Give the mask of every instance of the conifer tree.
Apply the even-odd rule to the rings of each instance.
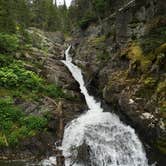
[[[10,32],[15,32],[16,28],[15,15],[13,12],[14,0],[0,0],[0,31],[3,32],[7,32],[12,33]]]

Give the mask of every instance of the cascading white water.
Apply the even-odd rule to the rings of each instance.
[[[70,165],[79,166],[139,166],[148,166],[148,164],[144,150],[140,141],[132,128],[122,123],[116,115],[107,112],[103,112],[103,110],[100,105],[100,103],[96,102],[94,98],[90,96],[86,88],[81,71],[81,69],[72,63],[72,59],[69,54],[70,47],[65,51],[66,61],[62,61],[67,67],[70,71],[75,80],[79,83],[81,92],[85,97],[89,110],[84,114],[71,122],[66,126],[63,139],[61,148],[65,157],[65,166],[72,166]],[[87,144],[89,151],[89,157],[88,161],[77,160],[78,148],[83,144]]]

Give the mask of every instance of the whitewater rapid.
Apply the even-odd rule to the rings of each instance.
[[[71,46],[65,51],[66,59],[62,61],[70,71],[75,80],[79,83],[81,92],[84,96],[89,109],[87,112],[71,122],[65,127],[64,135],[61,149],[63,150],[63,154],[65,158],[65,166],[127,166],[148,166],[148,163],[145,152],[141,143],[138,137],[135,133],[134,129],[122,123],[116,115],[107,112],[103,112],[103,110],[100,103],[95,100],[93,96],[90,96],[84,82],[83,76],[80,68],[72,63],[72,59],[69,53]],[[88,158],[86,162],[82,160],[78,149],[85,144],[88,149]]]

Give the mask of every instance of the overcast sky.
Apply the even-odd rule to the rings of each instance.
[[[63,4],[64,0],[57,0],[57,3],[58,5]],[[65,0],[67,5],[68,6],[69,6],[72,0]]]

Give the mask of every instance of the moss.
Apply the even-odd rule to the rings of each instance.
[[[143,52],[139,44],[137,43],[132,43],[128,51],[127,56],[131,61],[132,65],[133,64],[137,62],[141,63],[140,64],[141,71],[147,71],[147,70],[152,63],[150,59],[148,59],[145,55],[144,57]]]
[[[160,101],[159,108],[160,114],[163,119],[164,124],[166,125],[166,100],[161,102]]]
[[[159,138],[161,139],[157,140],[156,145],[157,149],[163,154],[166,155],[166,138]]]
[[[147,77],[144,81],[144,85],[148,87],[154,87],[156,84],[157,80],[151,77]]]
[[[160,81],[157,87],[157,93],[159,93],[166,92],[166,80],[165,80],[161,82]]]
[[[104,52],[102,53],[98,53],[97,56],[97,61],[102,62],[107,62],[109,60],[110,56],[108,52]]]
[[[151,24],[149,26],[148,24],[149,33],[145,36],[140,39],[141,48],[142,47],[144,52],[147,53],[151,51],[153,51],[158,47],[164,43],[166,42],[166,29],[165,24],[163,24],[161,23],[164,22],[162,23],[166,22],[160,21],[165,18],[160,18],[156,20],[152,20]]]
[[[108,86],[108,88],[113,89],[118,86],[120,88],[116,89],[119,91],[123,89],[127,84],[128,86],[133,83],[134,80],[135,82],[135,79],[127,79],[128,71],[126,70],[122,71],[119,71],[112,73],[109,79]]]
[[[161,44],[155,51],[155,55],[156,53],[157,55],[163,53],[165,53],[166,51],[166,43]]]
[[[97,45],[105,41],[106,40],[106,36],[104,35],[103,35],[99,37],[93,38],[91,42],[95,45]]]
[[[166,106],[162,106],[159,108],[160,114],[161,112],[162,117],[166,118],[166,114],[165,116],[166,112]]]
[[[155,92],[154,89],[148,88],[145,86],[142,87],[137,91],[135,95],[139,97],[149,99],[154,93]]]
[[[142,98],[146,98],[149,99],[154,93],[155,95],[156,90],[157,82],[158,84],[158,79],[154,77],[150,76],[142,76],[140,80],[139,79],[139,84],[142,86],[137,90],[136,95],[137,96]]]

